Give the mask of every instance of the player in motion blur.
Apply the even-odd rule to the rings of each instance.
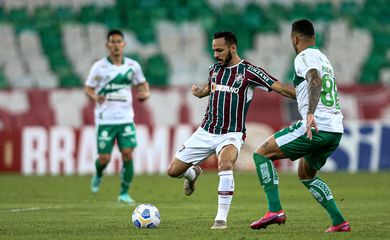
[[[119,30],[112,30],[108,32],[106,46],[109,52],[109,56],[94,63],[91,69],[85,84],[85,92],[96,102],[95,111],[95,123],[97,127],[97,144],[98,158],[95,163],[96,169],[96,174],[92,176],[91,187],[91,191],[94,193],[98,192],[102,179],[104,169],[106,168],[111,158],[111,153],[116,140],[122,155],[123,167],[120,176],[121,181],[118,201],[130,204],[136,203],[128,194],[128,190],[133,178],[134,171],[133,168],[132,153],[137,144],[136,139],[136,134],[134,122],[134,112],[132,104],[132,97],[131,86],[134,85],[137,90],[137,94],[136,98],[140,101],[146,100],[150,95],[149,85],[145,79],[142,69],[138,62],[124,56],[123,52],[126,45],[123,33]]]
[[[300,180],[329,214],[333,224],[325,232],[350,232],[350,226],[339,210],[328,186],[323,180],[316,176],[317,171],[325,164],[327,159],[338,146],[343,132],[342,115],[339,104],[337,90],[333,68],[326,56],[320,52],[315,43],[315,33],[313,25],[309,20],[303,19],[292,23],[291,41],[297,55],[294,61],[295,75],[293,81],[297,95],[298,109],[303,119],[288,127],[277,132],[266,140],[256,151],[253,155],[259,180],[264,189],[268,203],[268,212],[259,220],[249,226],[254,229],[266,228],[268,225],[276,223],[280,225],[286,221],[286,215],[281,205],[278,189],[279,177],[272,161],[278,159],[289,158],[293,160],[299,159],[298,174]]]
[[[167,171],[168,176],[179,178],[184,176],[184,195],[191,195],[195,189],[195,181],[201,173],[200,163],[213,154],[217,154],[219,179],[218,192],[218,209],[214,224],[210,229],[227,229],[227,217],[232,199],[234,190],[233,166],[237,158],[245,137],[245,118],[256,87],[266,91],[274,90],[283,95],[295,99],[295,91],[293,87],[280,83],[262,69],[243,60],[237,55],[237,39],[233,32],[222,31],[215,33],[212,43],[212,48],[214,52],[214,58],[218,62],[210,67],[208,82],[202,86],[192,85],[192,94],[199,98],[209,96],[208,105],[203,122],[193,135],[184,143],[171,162]]]

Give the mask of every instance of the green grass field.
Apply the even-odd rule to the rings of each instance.
[[[183,196],[182,187],[182,179],[172,179],[165,176],[136,176],[130,194],[141,203],[152,203],[159,208],[161,215],[161,225],[156,229],[136,229],[131,222],[131,216],[134,206],[127,206],[116,202],[119,180],[117,176],[105,176],[100,192],[93,196],[89,191],[90,176],[74,177],[23,177],[15,175],[0,175],[0,239],[205,239],[347,239],[389,239],[390,233],[390,172],[375,174],[363,173],[355,174],[341,173],[320,175],[331,188],[339,207],[352,225],[352,233],[341,233],[325,234],[324,231],[330,224],[327,214],[293,174],[281,174],[280,179],[281,183],[280,187],[281,197],[288,219],[285,225],[271,225],[265,230],[251,230],[248,225],[266,212],[265,197],[254,173],[235,173],[236,190],[228,220],[229,230],[210,230],[217,210],[217,196],[216,191],[218,180],[216,173],[210,172],[202,175],[199,179],[196,192],[190,197]]]

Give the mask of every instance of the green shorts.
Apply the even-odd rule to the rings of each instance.
[[[305,125],[301,122],[303,121],[299,121],[294,124],[286,128],[282,129],[274,134],[275,139],[278,145],[287,158],[294,160],[304,157],[305,160],[313,169],[318,170],[324,166],[328,157],[335,151],[338,146],[342,136],[342,133],[327,132],[323,131],[319,131],[318,133],[314,130],[312,130],[312,140],[309,140],[306,135],[306,130]]]
[[[99,125],[97,127],[97,142],[98,154],[110,154],[112,151],[116,139],[120,150],[126,148],[135,148],[137,145],[136,138],[135,123],[125,123],[127,124]]]

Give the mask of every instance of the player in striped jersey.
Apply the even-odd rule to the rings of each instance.
[[[338,208],[330,190],[326,183],[320,178],[315,175],[326,162],[327,158],[333,153],[338,146],[343,132],[342,115],[338,101],[337,90],[333,68],[328,59],[315,45],[315,33],[313,24],[309,20],[303,19],[292,23],[291,41],[297,54],[294,63],[295,70],[294,83],[297,95],[298,109],[303,119],[288,127],[277,132],[266,140],[264,144],[257,149],[253,156],[257,171],[259,180],[265,191],[268,203],[268,212],[260,219],[249,226],[254,229],[266,228],[270,224],[280,224],[286,222],[286,215],[281,205],[278,188],[279,179],[272,161],[278,159],[289,158],[293,160],[299,159],[298,174],[299,178],[303,184],[328,213],[332,221],[332,225],[325,232],[347,232],[351,230],[349,223],[343,216]]]
[[[186,141],[170,163],[167,173],[172,177],[185,177],[184,189],[185,195],[191,195],[195,189],[195,182],[201,171],[199,164],[205,160],[211,155],[216,154],[218,159],[218,174],[220,178],[218,189],[218,210],[214,224],[210,229],[227,229],[227,217],[232,199],[234,190],[233,166],[243,143],[245,136],[245,119],[255,88],[259,88],[265,91],[274,90],[280,94],[295,99],[296,97],[294,88],[283,84],[278,81],[262,69],[243,60],[237,55],[237,39],[233,32],[215,32],[212,46],[216,63],[209,70],[208,82],[202,86],[192,86],[192,94],[199,98],[210,96],[203,123],[190,138]]]

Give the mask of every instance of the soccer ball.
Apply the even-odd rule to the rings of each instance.
[[[159,225],[160,221],[160,215],[159,211],[154,205],[150,204],[141,204],[136,207],[132,214],[132,221],[135,227],[138,228],[155,228]]]

